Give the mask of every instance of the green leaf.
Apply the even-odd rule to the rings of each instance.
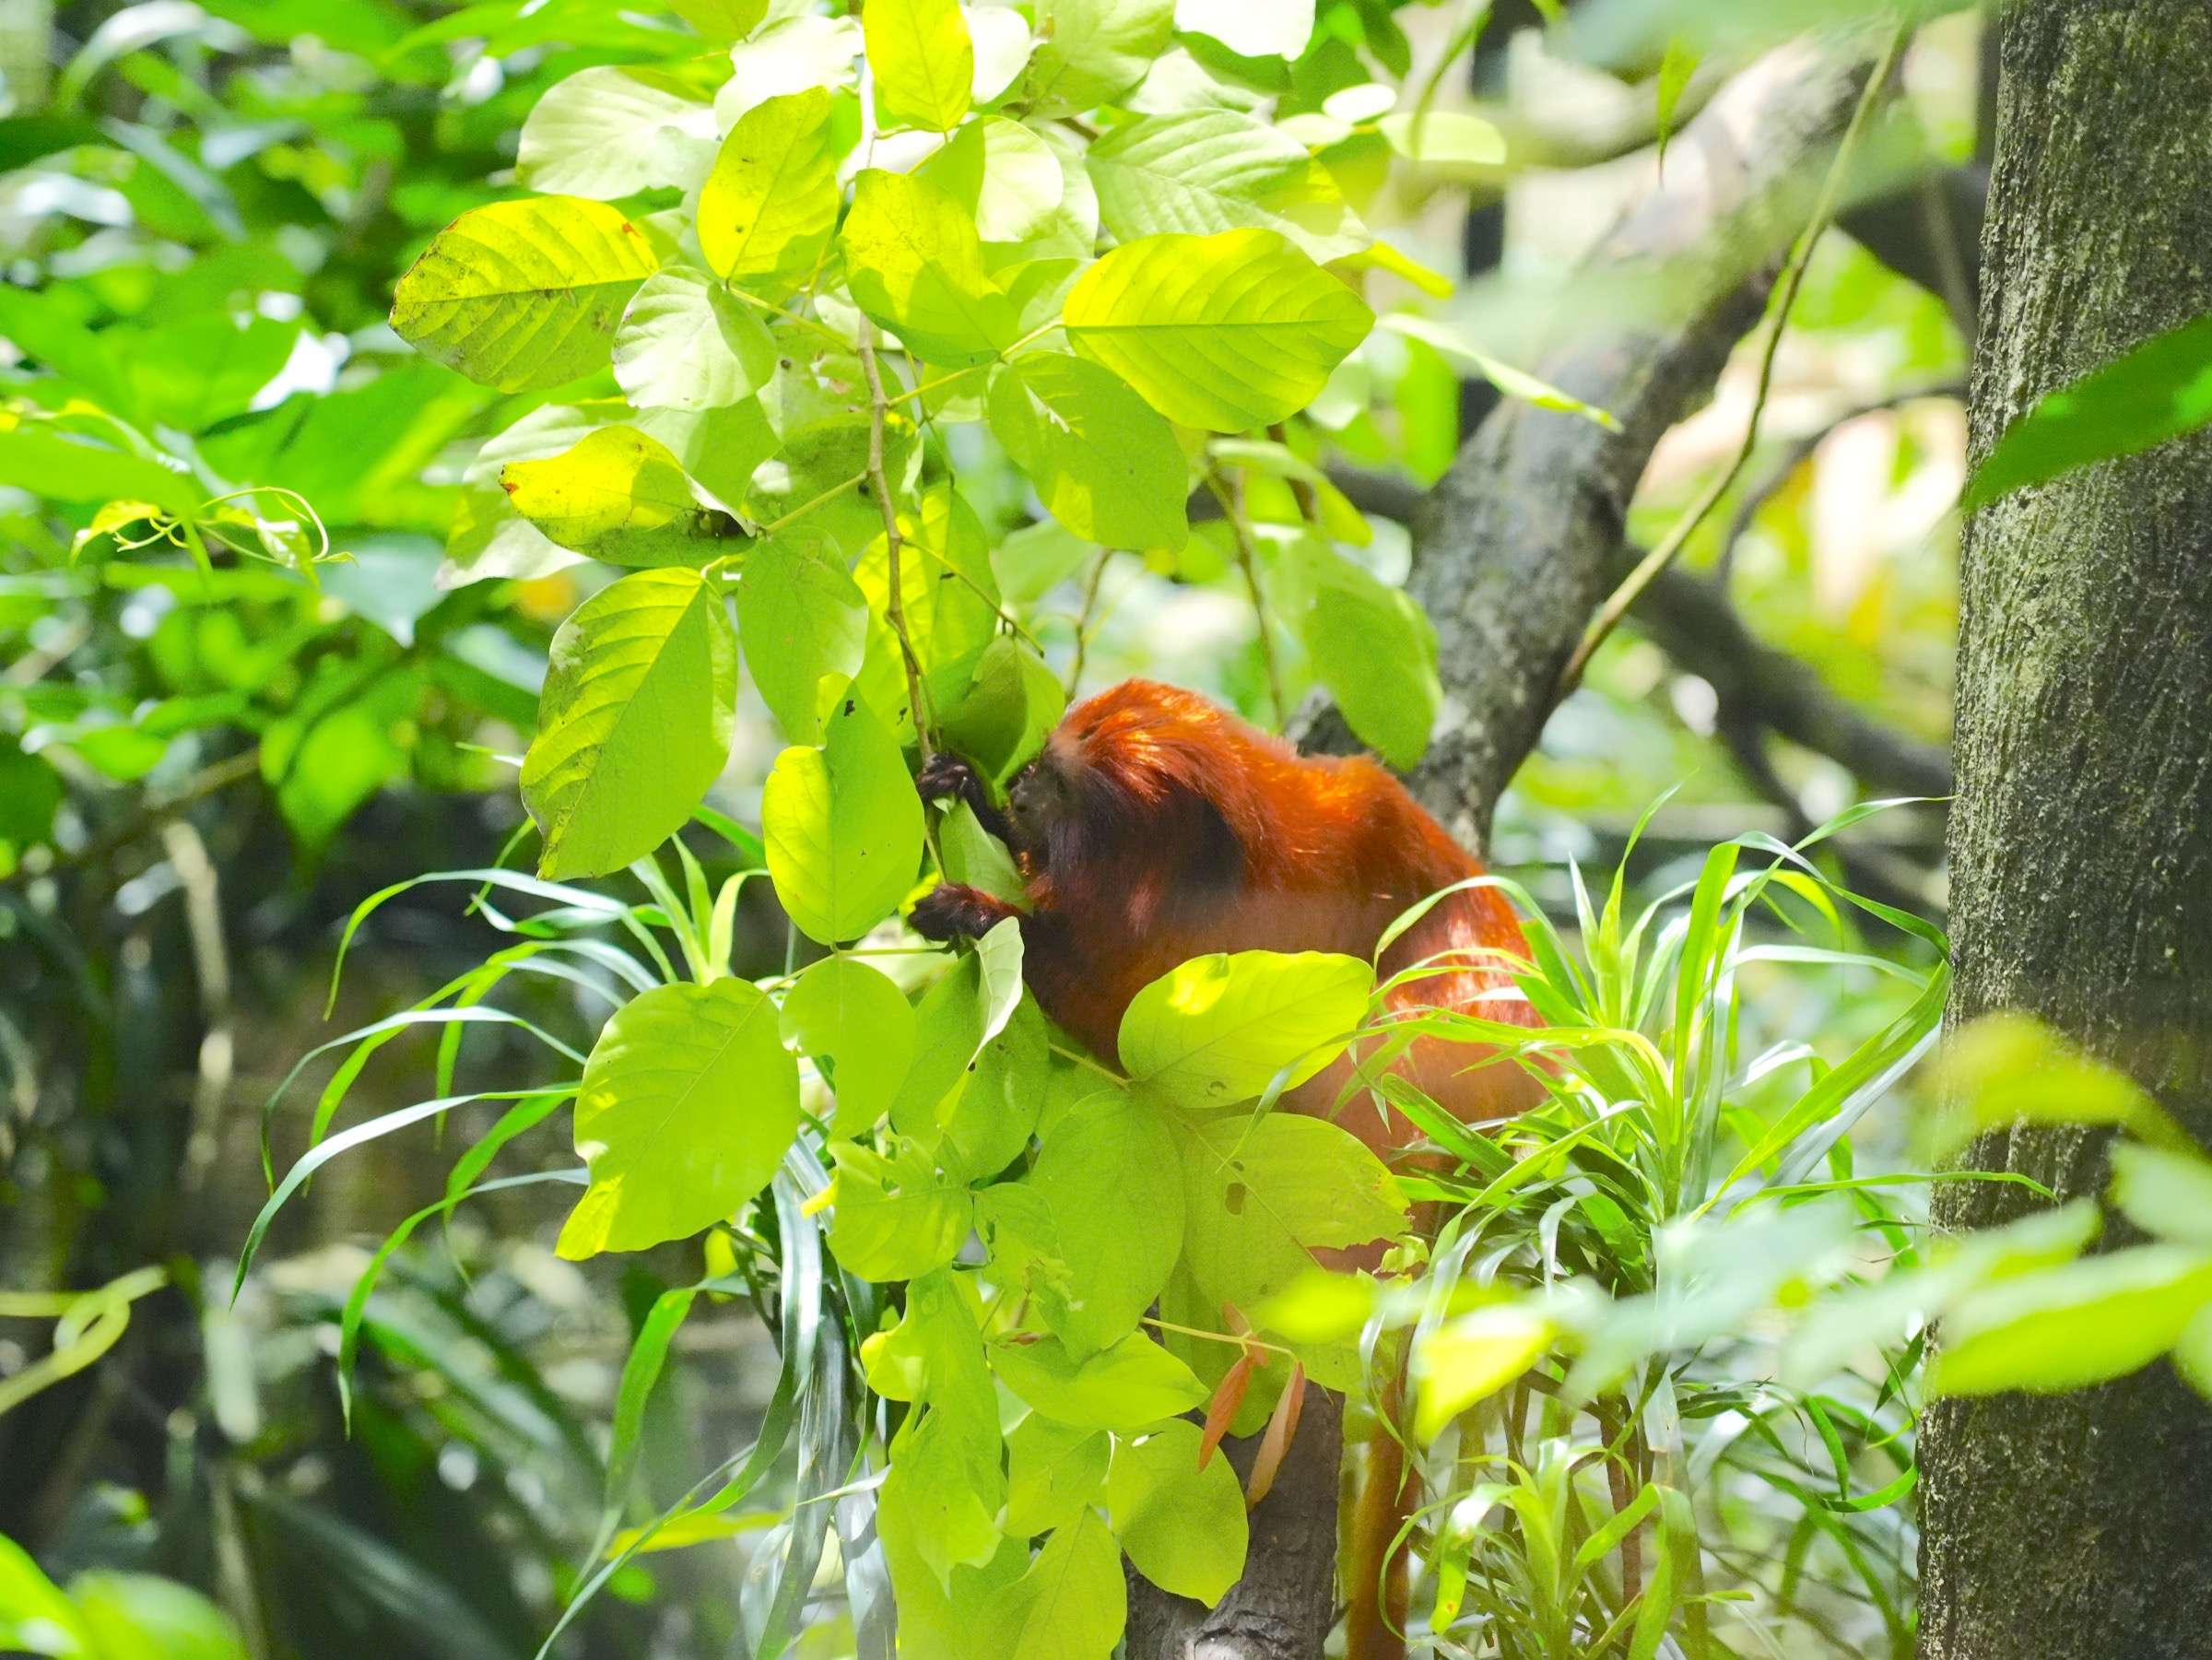
[[[767,385],[776,367],[775,344],[760,317],[693,267],[668,266],[646,280],[631,300],[611,348],[614,373],[629,402],[640,408],[661,407],[698,410],[734,405]]]
[[[737,643],[716,584],[695,571],[681,569],[631,573],[606,586],[580,607],[554,635],[537,729],[521,771],[522,795],[545,840],[538,874],[552,878],[606,874],[642,857],[682,826],[727,762],[736,683]]]
[[[1945,1314],[1941,1349],[1932,1367],[1930,1386],[1940,1394],[1975,1396],[2016,1388],[2047,1393],[2081,1388],[2134,1372],[2168,1351],[2212,1298],[2212,1266],[2200,1249],[2154,1245],[2088,1257],[2053,1268],[1998,1279],[1952,1304]]]
[[[643,234],[610,206],[574,196],[550,196],[488,205],[465,214],[438,236],[397,283],[391,320],[393,328],[425,355],[482,383],[511,393],[556,386],[606,365],[617,323],[631,296],[658,264]]]
[[[957,0],[869,0],[862,14],[865,51],[882,108],[892,122],[936,132],[951,132],[969,110],[975,73],[975,57],[968,25]]]
[[[1037,32],[1041,40],[1032,56],[1023,93],[1044,112],[1078,112],[1114,102],[1136,87],[1168,46],[1175,29],[1175,0],[1054,0],[1040,8]]]
[[[899,1370],[922,1410],[909,1416],[891,1445],[891,1464],[906,1489],[907,1505],[922,1526],[915,1545],[941,1583],[957,1565],[990,1562],[1001,1545],[997,1516],[1007,1498],[997,1405],[968,1289],[952,1274],[934,1270],[909,1287],[906,1310],[898,1327],[863,1348],[895,1348],[904,1359]],[[873,1378],[882,1367],[879,1356],[869,1363]]]
[[[990,1602],[975,1633],[974,1660],[1108,1660],[1119,1642],[1126,1621],[1126,1587],[1116,1546],[1097,1513],[1087,1510],[1053,1532],[1021,1580]]]
[[[2018,489],[2048,481],[2079,466],[2144,451],[2212,423],[2212,315],[2163,333],[2092,372],[2044,394],[2026,415],[2011,422],[1972,474],[1962,497],[1961,506],[1970,512]]]
[[[1482,352],[1448,324],[1406,312],[1392,312],[1382,325],[1473,370],[1490,382],[1500,394],[1545,408],[1580,415],[1611,431],[1621,431],[1620,423],[1611,413]]]
[[[1003,1171],[1026,1150],[1037,1122],[1050,1047],[1043,1017],[1032,999],[1019,999],[1010,1018],[982,1045],[962,1086],[939,1107],[942,1136],[937,1156],[948,1169],[969,1179],[990,1177]]]
[[[993,1367],[1008,1388],[1042,1416],[1060,1423],[1126,1433],[1145,1430],[1202,1403],[1207,1393],[1188,1366],[1144,1334],[1134,1333],[1106,1348],[1079,1360],[1070,1356],[1057,1336],[994,1343],[989,1349]]]
[[[1009,1465],[1006,1530],[1029,1537],[1068,1523],[1098,1499],[1107,1475],[1111,1447],[1106,1432],[1058,1424],[1032,1411],[1005,1435]]]
[[[1112,1529],[1133,1565],[1155,1586],[1213,1607],[1243,1572],[1248,1545],[1245,1498],[1228,1459],[1217,1456],[1199,1468],[1203,1433],[1198,1424],[1176,1419],[1135,1441],[1116,1439],[1107,1482],[1107,1507]]]
[[[725,976],[705,986],[683,982],[653,987],[618,1010],[603,1030],[587,1065],[575,1112],[575,1143],[590,1171],[591,1185],[561,1230],[558,1254],[574,1260],[609,1250],[630,1251],[689,1236],[732,1214],[765,1186],[793,1142],[799,1122],[797,1065],[782,1042],[775,1006],[749,982]]]
[[[1054,520],[1045,519],[1022,526],[1003,537],[992,556],[998,584],[1005,598],[1018,605],[1033,604],[1100,555],[1097,545],[1072,533]]]
[[[1213,38],[1241,57],[1295,59],[1304,54],[1313,29],[1315,9],[1313,0],[1179,0],[1174,12],[1179,29]]]
[[[856,177],[853,204],[841,233],[853,300],[872,320],[895,334],[916,355],[948,368],[986,361],[1019,336],[1014,302],[985,274],[976,223],[947,192],[920,176],[868,168]]]
[[[973,219],[985,242],[1015,242],[1026,239],[1051,217],[1064,198],[1065,182],[1060,164],[1043,140],[1019,123],[990,114],[965,124],[917,170],[917,175],[944,189]]]
[[[1206,237],[1162,234],[1124,244],[1093,265],[1068,296],[1063,318],[1076,349],[1115,371],[1163,415],[1185,426],[1233,432],[1270,425],[1301,409],[1320,393],[1336,364],[1368,336],[1374,315],[1358,296],[1276,232],[1246,229]]]
[[[969,1190],[939,1170],[926,1149],[900,1140],[892,1158],[851,1142],[836,1141],[830,1148],[837,1167],[833,1219],[828,1236],[832,1252],[846,1270],[877,1284],[914,1279],[954,1260],[970,1231],[972,1204]]]
[[[182,1583],[157,1575],[102,1569],[78,1572],[68,1583],[88,1642],[83,1653],[103,1660],[248,1660],[249,1650],[228,1615],[212,1600]],[[0,1590],[0,1641],[6,1641],[7,1614],[13,1610],[4,1589]],[[39,1652],[80,1653],[76,1649],[53,1651],[42,1648]],[[42,1641],[53,1633],[41,1631]]]
[[[946,880],[977,889],[1018,906],[1026,904],[1026,885],[1009,852],[1003,843],[985,830],[970,805],[959,800],[938,822],[938,845]],[[0,771],[0,783],[5,783],[5,772]]]
[[[1186,1200],[1184,1258],[1206,1307],[1218,1308],[1224,1301],[1248,1310],[1258,1308],[1315,1266],[1314,1251],[1342,1249],[1396,1235],[1406,1224],[1399,1185],[1373,1154],[1348,1132],[1325,1119],[1275,1112],[1254,1123],[1239,1114],[1204,1122],[1174,1119],[1182,1155]]]
[[[1335,698],[1355,735],[1394,768],[1407,771],[1422,758],[1442,703],[1435,630],[1417,602],[1313,537],[1304,537],[1293,551],[1313,595],[1299,624],[1317,677]]]
[[[830,1061],[836,1102],[832,1131],[842,1137],[865,1134],[887,1113],[913,1057],[917,1026],[915,1012],[897,985],[879,971],[854,958],[827,958],[808,968],[794,984],[782,1008],[783,1036],[805,1054]]]
[[[744,39],[762,21],[768,10],[767,0],[667,0],[668,7],[691,25],[704,38],[724,46]]]
[[[1184,1213],[1175,1141],[1160,1111],[1118,1089],[1105,1089],[1072,1108],[1044,1139],[1025,1184],[1038,1196],[1052,1236],[1035,1243],[1065,1266],[1065,1294],[1046,1293],[1047,1303],[1059,1302],[1050,1323],[1077,1359],[1128,1335],[1164,1285],[1182,1249]]]
[[[1277,1074],[1288,1068],[1286,1089],[1306,1080],[1330,1063],[1364,1016],[1372,982],[1371,967],[1359,960],[1336,954],[1249,951],[1193,959],[1140,990],[1125,1011],[1117,1038],[1120,1058],[1132,1077],[1151,1086],[1168,1100],[1185,1106],[1219,1106],[1260,1096]]]
[[[826,534],[799,524],[748,547],[735,599],[740,636],[754,681],[791,743],[809,745],[820,742],[823,720],[863,665],[868,617],[866,599]]]
[[[655,70],[633,66],[601,66],[582,70],[553,85],[532,107],[522,130],[515,167],[516,182],[531,190],[610,201],[654,187],[682,187],[697,181],[684,176],[684,150],[712,144],[714,129],[711,103],[683,82]]]
[[[1432,1440],[1464,1410],[1523,1375],[1557,1338],[1556,1327],[1541,1310],[1525,1302],[1504,1302],[1473,1310],[1432,1330],[1421,1340],[1418,1352],[1418,1397],[1416,1434]]]
[[[1508,151],[1503,135],[1493,124],[1465,112],[1441,111],[1412,111],[1385,114],[1377,124],[1381,133],[1394,152],[1418,165],[1441,171],[1492,172],[1507,164]]]
[[[718,537],[724,516],[700,503],[681,465],[665,446],[634,428],[618,425],[594,430],[563,454],[546,460],[512,462],[501,468],[500,481],[512,506],[555,545],[623,566],[701,565],[734,550],[742,544]]]
[[[1109,547],[1179,552],[1187,539],[1188,465],[1170,426],[1117,376],[1089,361],[1064,354],[1030,352],[1001,367],[992,376],[989,393],[989,424],[1009,455],[1030,477],[1047,511],[1075,535]]]
[[[1332,174],[1304,147],[1277,130],[1237,111],[1211,110],[1179,115],[1147,116],[1113,129],[1093,145],[1086,159],[1104,225],[1124,243],[1159,233],[1210,234],[1240,228],[1268,229],[1285,235],[1317,262],[1342,258],[1366,249],[1374,239],[1348,206]]]
[[[146,418],[194,432],[246,411],[258,393],[283,369],[300,334],[298,324],[256,316],[241,326],[224,314],[173,324],[152,336],[133,340],[125,351],[124,371]]]
[[[180,517],[195,517],[207,494],[190,474],[171,469],[156,461],[101,445],[83,442],[29,424],[11,424],[17,418],[0,414],[0,483],[35,493],[47,500],[94,502],[118,498],[148,501]]]
[[[2212,1163],[2194,1151],[2171,1151],[2123,1141],[2112,1146],[2110,1155],[2113,1174],[2111,1195],[2113,1204],[2139,1228],[2171,1241],[2212,1249]]]
[[[755,285],[777,297],[804,282],[820,259],[836,221],[840,200],[831,131],[831,98],[826,90],[817,88],[768,98],[740,116],[722,146],[698,203],[697,235],[709,267],[727,280]]]
[[[1065,712],[1065,697],[1059,679],[1035,653],[1011,635],[994,638],[977,658],[968,684],[953,702],[939,709],[940,730],[948,746],[973,761],[994,779],[1006,779],[1037,754]]]
[[[923,809],[894,738],[865,703],[849,696],[827,723],[824,747],[794,746],[782,752],[762,789],[761,822],[769,868],[779,898],[794,924],[810,937],[830,945],[859,937],[893,911],[916,879],[924,844]]]

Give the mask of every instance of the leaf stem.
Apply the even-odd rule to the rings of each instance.
[[[870,428],[866,475],[876,494],[887,541],[888,593],[886,616],[900,647],[919,751],[925,763],[932,753],[924,711],[921,669],[905,620],[900,557],[902,540],[884,459],[886,421],[888,408],[877,352],[875,324],[864,318],[858,338],[858,350],[870,394]]]
[[[1259,643],[1277,729],[1287,726],[1288,709],[1265,601],[1257,580],[1255,549],[1253,535],[1241,500],[1225,484],[1217,469],[1209,467],[1205,482],[1220,503],[1237,546],[1237,562],[1243,574],[1257,622]]]
[[[1101,549],[1086,583],[1079,609],[1075,618],[1076,643],[1073,660],[1066,683],[1066,698],[1071,703],[1075,700],[1085,667],[1090,633],[1094,626],[1093,617],[1101,587],[1103,575],[1112,556],[1112,549]]]

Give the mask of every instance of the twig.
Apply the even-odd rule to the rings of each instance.
[[[1072,702],[1076,698],[1085,667],[1093,616],[1107,565],[1112,556],[1112,549],[1101,549],[1086,583],[1080,606],[1075,619],[1076,632],[1075,653],[1066,683],[1066,698]]]
[[[1217,474],[1209,470],[1206,486],[1221,505],[1236,546],[1237,561],[1243,575],[1255,614],[1260,647],[1277,729],[1288,724],[1288,709],[1265,604],[1256,576],[1255,553],[1251,530],[1241,507]]]
[[[1603,605],[1563,669],[1551,697],[1554,708],[1576,689],[1591,658],[1653,581],[1668,566],[1739,477],[1756,446],[1761,416],[1770,393],[1778,349],[1816,247],[1831,220],[1855,141],[1884,92],[1899,55],[1912,29],[1904,24],[1892,34],[1867,81],[1842,135],[1812,214],[1784,272],[1762,357],[1745,436],[1731,463]]]
[[[1794,441],[1762,479],[1749,488],[1738,500],[1723,533],[1713,569],[1715,579],[1724,582],[1731,569],[1735,548],[1759,512],[1789,482],[1832,432],[1860,418],[1924,399],[1965,400],[1966,389],[1962,383],[1948,382],[1895,392],[1882,398],[1853,406]]]
[[[888,589],[887,617],[901,650],[919,751],[925,763],[931,755],[920,667],[906,624],[903,606],[900,554],[902,540],[884,460],[884,438],[888,406],[877,354],[874,324],[863,319],[857,347],[872,401],[866,475],[876,494],[887,540]]]

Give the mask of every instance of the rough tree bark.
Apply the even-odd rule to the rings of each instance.
[[[2036,1012],[2153,1089],[2200,1139],[2212,1140],[2212,439],[2202,434],[2008,497],[1973,516],[1964,544],[1956,750],[1959,789],[1951,821],[1955,1024],[1997,1007]],[[1977,456],[2042,393],[2164,329],[2212,311],[2212,132],[2203,108],[2212,79],[2212,10],[2200,0],[2020,0],[2004,12],[1997,146],[1984,250],[1983,356],[1972,384],[1970,434]],[[1922,1432],[1923,1660],[2037,1660],[2212,1656],[2212,1410],[2162,1365],[2092,1392],[1936,1404]],[[2105,1138],[2080,1131],[2019,1128],[1977,1148],[1976,1164],[2030,1174],[2066,1197],[2101,1190]],[[2023,1209],[2018,1185],[1944,1183],[1935,1213],[1950,1229],[1989,1225]]]
[[[1614,302],[1642,302],[1615,332],[1593,337],[1583,324],[1573,347],[1533,359],[1533,371],[1615,413],[1625,430],[1611,433],[1581,418],[1508,404],[1484,420],[1417,517],[1413,588],[1438,624],[1448,712],[1437,743],[1411,782],[1426,802],[1469,845],[1482,845],[1499,792],[1538,737],[1559,670],[1616,575],[1629,500],[1659,437],[1707,395],[1735,345],[1758,323],[1782,256],[1871,69],[1872,50],[1795,46],[1771,54],[1732,82],[1670,145],[1665,175],[1630,209],[1593,259],[1589,280]],[[1339,1437],[1332,1412],[1327,1434],[1301,1430],[1255,1521],[1245,1579],[1213,1611],[1172,1597],[1130,1574],[1129,1660],[1319,1660],[1333,1619]],[[1356,748],[1332,709],[1316,707],[1297,735],[1309,748]]]

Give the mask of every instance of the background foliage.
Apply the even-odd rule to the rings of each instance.
[[[8,406],[0,419],[0,1623],[51,1654],[885,1654],[891,1584],[906,1652],[1107,1654],[1120,1630],[1121,1552],[1168,1589],[1214,1596],[1241,1563],[1236,1481],[1171,1415],[1213,1400],[1241,1433],[1265,1426],[1293,1363],[1359,1398],[1410,1348],[1435,1503],[1417,1523],[1421,1629],[1440,1654],[1907,1652],[1919,1319],[1939,1305],[1989,1337],[1953,1349],[1950,1387],[1988,1387],[2066,1352],[2082,1378],[2203,1348],[2194,1165],[2136,1096],[2075,1089],[2144,1137],[2120,1202],[2162,1243],[2080,1265],[2081,1214],[1931,1263],[1904,1137],[1943,985],[1932,815],[1853,811],[1872,793],[1839,759],[1743,728],[1706,678],[1630,628],[1602,651],[1504,803],[1493,848],[1530,917],[1552,1099],[1493,1140],[1432,1121],[1445,1164],[1391,1177],[1325,1124],[1216,1113],[1363,1020],[1372,975],[1341,960],[1221,964],[1206,995],[1287,1010],[1264,1043],[1227,1052],[1186,994],[1123,1042],[1134,1091],[1053,1049],[1004,934],[948,965],[897,925],[924,860],[988,886],[1004,865],[971,818],[924,809],[908,779],[922,739],[1009,774],[1074,693],[1153,672],[1277,723],[1318,683],[1387,759],[1415,759],[1438,710],[1433,640],[1403,595],[1405,531],[1352,500],[1361,476],[1432,482],[1495,388],[1602,419],[1512,370],[1576,319],[1547,306],[1661,137],[1757,47],[1715,7],[1589,8],[1575,29],[1489,37],[1479,101],[1462,89],[1485,7],[1067,5],[1033,53],[1025,13],[918,4],[850,19],[709,0],[652,7],[154,3],[29,18],[0,128]],[[1837,235],[1814,249],[1746,474],[1684,556],[1834,699],[1913,741],[1947,734],[1964,346],[1944,301]],[[1972,153],[1976,29],[1956,15],[1920,30],[1862,183]],[[1751,353],[1654,459],[1630,530],[1655,542],[1741,442],[1758,371]],[[1413,1285],[1305,1278],[1307,1250],[1383,1237],[1415,1198],[1449,1217]],[[2055,408],[1976,480],[1983,490],[2174,430],[2186,410],[2129,432]],[[1504,204],[1506,265],[1457,282],[1464,215]],[[2051,1060],[2020,1034],[1977,1062],[1993,1100]],[[747,1101],[741,1117],[640,1092],[673,1069]],[[1276,1237],[1226,1195],[1280,1189]],[[2188,340],[2141,371],[2188,385]]]

